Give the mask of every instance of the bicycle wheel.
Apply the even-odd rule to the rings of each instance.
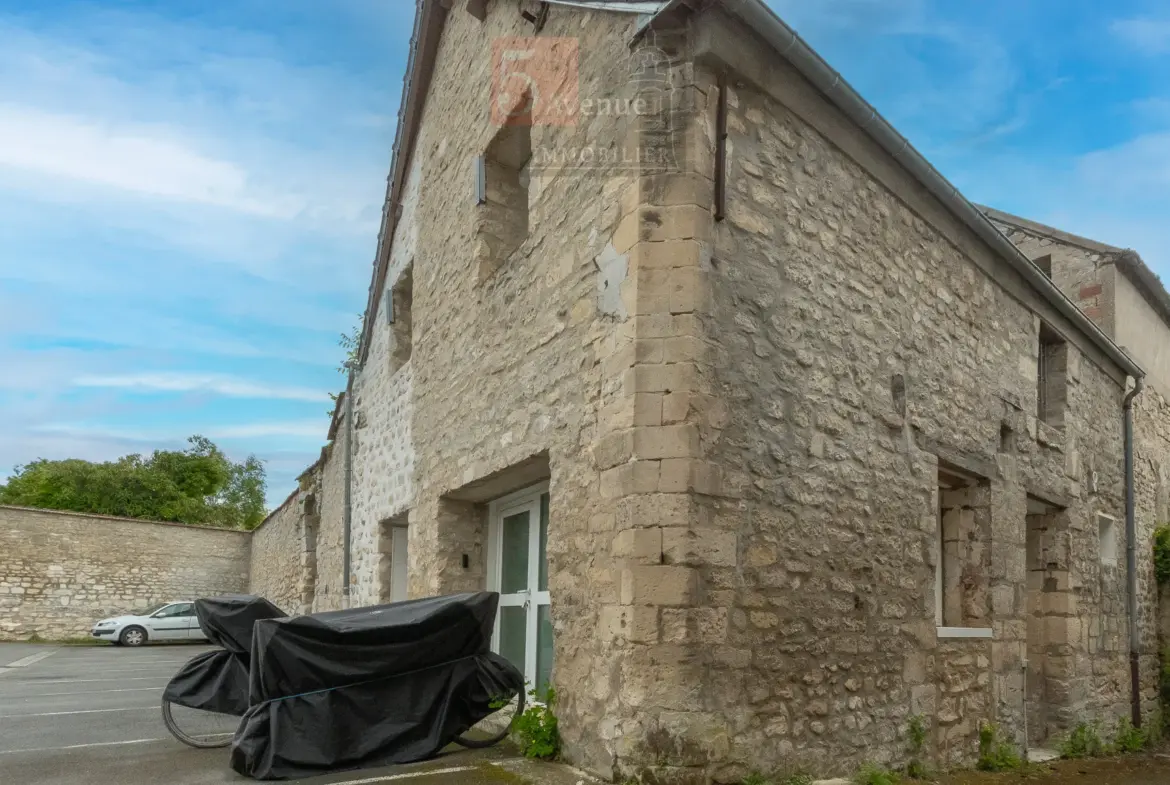
[[[195,748],[215,748],[229,746],[241,719],[235,716],[186,707],[163,699],[162,704],[162,712],[164,723],[169,731],[180,741]]]
[[[455,737],[454,741],[461,746],[472,749],[480,749],[490,747],[502,741],[508,734],[516,717],[523,713],[525,704],[524,690],[520,690],[508,703],[474,725],[462,734]]]

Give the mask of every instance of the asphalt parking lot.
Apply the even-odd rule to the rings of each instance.
[[[182,663],[208,648],[196,645],[151,646],[135,649],[112,647],[60,647],[26,644],[0,644],[0,785],[78,785],[113,781],[125,785],[210,785],[251,782],[228,768],[228,749],[196,750],[170,737],[160,717],[161,690]],[[531,769],[532,764],[510,758],[503,749],[475,752],[458,750],[423,764],[378,769],[297,780],[306,785],[364,785],[401,781],[416,785],[467,785],[517,781],[517,777],[544,783],[565,779],[568,772]],[[570,785],[579,778],[567,776]]]

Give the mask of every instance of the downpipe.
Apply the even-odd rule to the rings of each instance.
[[[344,455],[344,496],[343,519],[343,549],[342,604],[345,608],[350,607],[351,564],[352,510],[353,441],[354,437],[353,381],[357,365],[352,361],[347,361],[348,374],[346,392],[346,441]]]
[[[1125,503],[1127,554],[1127,609],[1129,625],[1129,635],[1131,691],[1131,722],[1136,729],[1142,727],[1140,671],[1140,631],[1138,621],[1138,580],[1136,543],[1137,537],[1135,507],[1133,410],[1134,400],[1144,388],[1144,378],[1138,375],[1135,379],[1135,387],[1125,396],[1123,404],[1124,413]]]

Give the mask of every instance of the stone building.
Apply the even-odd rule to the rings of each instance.
[[[1112,723],[1131,712],[1125,549],[1124,396],[1145,373],[1111,333],[947,182],[759,0],[613,3],[597,0],[420,0],[358,365],[331,427],[332,442],[292,496],[255,534],[253,588],[309,610],[484,588],[502,592],[495,644],[538,687],[554,683],[566,758],[607,777],[651,775],[659,782],[735,782],[749,771],[799,767],[845,774],[863,762],[904,763],[909,716],[926,719],[929,753],[943,766],[973,761],[980,723],[993,722],[1012,740],[1041,745],[1083,719]],[[1141,638],[1138,705],[1147,713],[1157,704],[1154,639]],[[1141,602],[1150,602],[1148,542],[1140,545]],[[1142,537],[1153,523],[1142,489]]]

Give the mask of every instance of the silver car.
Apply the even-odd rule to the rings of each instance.
[[[196,616],[193,603],[189,601],[180,601],[160,604],[134,615],[125,615],[101,620],[94,625],[91,635],[96,638],[108,641],[116,645],[140,646],[150,642],[183,641],[205,641]]]

